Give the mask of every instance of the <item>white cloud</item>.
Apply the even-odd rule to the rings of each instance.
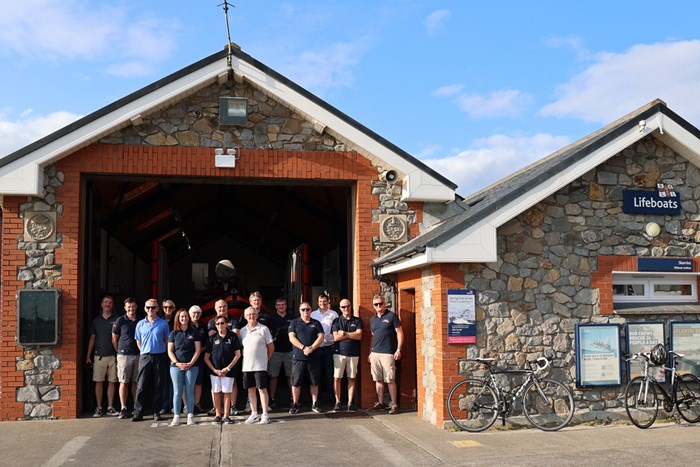
[[[530,136],[511,136],[500,134],[496,134],[486,138],[475,140],[471,147],[441,158],[421,158],[424,162],[439,173],[444,174],[458,185],[458,192],[465,196],[475,192],[554,152],[569,144],[569,138],[565,136],[559,136],[543,133]],[[434,152],[435,148],[430,147],[424,154]]]
[[[661,98],[676,112],[691,120],[700,118],[700,40],[636,45],[621,53],[600,53],[594,56],[595,62],[586,69],[558,88],[556,100],[541,109],[541,115],[548,116],[581,118],[586,121],[607,124],[656,98]]]
[[[351,86],[354,82],[353,68],[358,64],[366,49],[364,40],[360,40],[356,42],[337,43],[321,50],[306,50],[296,57],[288,61],[282,72],[302,87],[318,91]]]
[[[73,122],[82,116],[63,111],[57,112],[46,115],[40,115],[34,116],[30,108],[22,111],[18,119],[13,120],[10,109],[0,110],[0,158],[5,156],[51,133]]]
[[[13,3],[12,8],[4,8],[0,20],[0,51],[9,52],[28,60],[84,60],[96,62],[110,62],[141,61],[145,63],[159,62],[174,50],[174,34],[178,28],[178,24],[163,18],[157,18],[138,11],[130,11],[101,3],[72,0],[25,0]]]
[[[443,28],[444,24],[451,16],[451,11],[446,9],[441,9],[433,12],[427,16],[424,22],[427,34],[432,35],[438,32]]]
[[[448,85],[440,87],[434,91],[433,90],[433,95],[437,97],[450,97],[458,94],[463,90],[464,86],[461,84],[451,84],[453,85]]]
[[[532,102],[532,98],[530,95],[514,89],[503,89],[494,91],[487,95],[479,94],[459,94],[456,99],[457,104],[462,111],[466,113],[472,118],[512,117],[520,115]]]

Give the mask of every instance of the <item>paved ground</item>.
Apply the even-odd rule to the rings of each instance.
[[[275,411],[272,424],[265,426],[238,424],[212,427],[209,417],[197,417],[197,426],[168,427],[169,420],[157,423],[147,420],[139,423],[107,417],[60,421],[0,422],[1,465],[22,466],[102,465],[141,466],[181,465],[242,466],[383,465],[414,466],[469,465],[543,466],[582,465],[627,465],[640,462],[646,465],[663,465],[681,463],[696,465],[700,456],[700,425],[658,423],[645,431],[629,425],[595,426],[574,426],[555,433],[547,433],[534,429],[503,431],[493,429],[481,434],[442,431],[420,420],[414,411],[397,415],[359,413],[351,418],[305,412],[294,416]]]

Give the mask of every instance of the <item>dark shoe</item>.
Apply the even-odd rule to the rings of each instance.
[[[312,405],[311,410],[316,413],[322,413],[322,410],[319,405],[318,402],[314,402]]]
[[[205,413],[204,409],[199,405],[195,405],[194,410],[194,414],[198,415],[201,414]]]
[[[239,411],[235,405],[232,405],[230,408],[230,416],[235,416],[239,415]]]
[[[163,415],[167,414],[168,412],[168,410],[164,409],[162,409],[157,413],[162,416]]]
[[[208,416],[215,416],[216,414],[216,410],[217,409],[214,408],[210,409],[207,413]]]
[[[234,424],[233,420],[231,420],[228,416],[224,418],[223,419],[222,423],[227,425]]]
[[[97,407],[94,412],[93,417],[97,418],[102,416],[103,414],[102,409],[101,407]]]
[[[156,421],[157,422],[162,420],[162,417],[160,413],[155,413],[153,417],[154,421]]]
[[[388,407],[384,404],[380,402],[376,402],[369,410],[374,411],[386,410],[387,408]]]
[[[340,412],[342,409],[340,402],[336,402],[333,409],[334,412]]]
[[[106,414],[109,416],[118,416],[119,413],[111,406],[107,408]]]
[[[128,418],[128,413],[126,408],[124,406],[120,411],[118,417],[120,419],[124,419]]]
[[[140,412],[136,411],[134,411],[132,415],[132,422],[138,422],[143,420],[143,416]]]
[[[388,412],[388,414],[393,415],[393,414],[397,414],[399,413],[399,409],[398,406],[391,406]]]
[[[290,410],[289,408],[289,413],[292,414],[297,414],[299,411],[299,405],[295,403],[292,403]]]
[[[271,399],[269,402],[269,408],[273,408],[277,406],[275,399]]]
[[[222,421],[221,417],[217,416],[213,419],[212,424],[215,425],[219,425],[223,422]]]
[[[348,403],[347,410],[349,412],[355,412],[357,411],[357,407],[354,404],[350,403],[349,405]]]

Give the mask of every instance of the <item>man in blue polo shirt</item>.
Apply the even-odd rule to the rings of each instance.
[[[168,376],[170,362],[167,355],[167,344],[169,332],[168,322],[158,316],[158,301],[154,299],[148,299],[145,304],[146,318],[138,322],[135,333],[135,337],[140,353],[139,368],[136,394],[132,421],[137,422],[143,420],[143,413],[144,393],[147,389],[151,389],[153,396],[154,421],[162,420],[159,413],[163,406],[162,393],[163,386]]]
[[[324,339],[324,331],[320,322],[311,318],[311,306],[307,301],[300,304],[300,317],[293,320],[289,327],[289,339],[293,346],[292,377],[292,391],[293,403],[288,413],[295,414],[299,412],[299,399],[301,391],[301,387],[305,374],[309,378],[312,401],[312,412],[321,413],[318,401],[318,395],[320,379],[320,367],[321,363],[317,349],[319,349]]]
[[[389,414],[398,414],[396,376],[396,369],[395,362],[401,358],[401,351],[404,339],[400,321],[397,315],[386,309],[385,301],[382,295],[376,294],[373,298],[373,306],[376,313],[370,320],[370,327],[372,335],[372,343],[371,352],[369,357],[372,377],[375,382],[375,387],[378,400],[370,410],[383,410],[387,408],[384,402],[384,383],[388,387],[390,398]]]

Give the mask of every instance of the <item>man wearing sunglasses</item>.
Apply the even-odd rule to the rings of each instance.
[[[136,342],[140,352],[137,387],[132,421],[137,422],[143,420],[143,409],[145,392],[150,389],[153,396],[153,409],[155,422],[161,420],[160,412],[163,407],[163,387],[168,377],[170,363],[167,353],[167,344],[169,333],[169,327],[167,322],[158,316],[158,300],[151,298],[145,304],[146,317],[137,323],[135,334]]]
[[[369,360],[378,400],[370,410],[384,410],[388,407],[384,403],[384,383],[388,388],[390,397],[389,414],[398,414],[397,395],[397,388],[395,379],[396,373],[396,366],[395,362],[401,358],[401,350],[404,339],[400,321],[397,315],[386,309],[385,301],[382,295],[376,294],[373,298],[373,307],[376,314],[370,319],[370,326],[372,337],[372,345]]]
[[[293,403],[288,413],[295,414],[299,412],[299,402],[301,387],[305,375],[309,378],[312,401],[312,412],[321,413],[321,409],[318,403],[318,397],[320,378],[320,368],[321,362],[317,351],[323,342],[325,334],[321,322],[311,318],[312,307],[308,301],[300,304],[300,317],[293,320],[289,327],[289,339],[293,346],[292,377],[292,393]]]

